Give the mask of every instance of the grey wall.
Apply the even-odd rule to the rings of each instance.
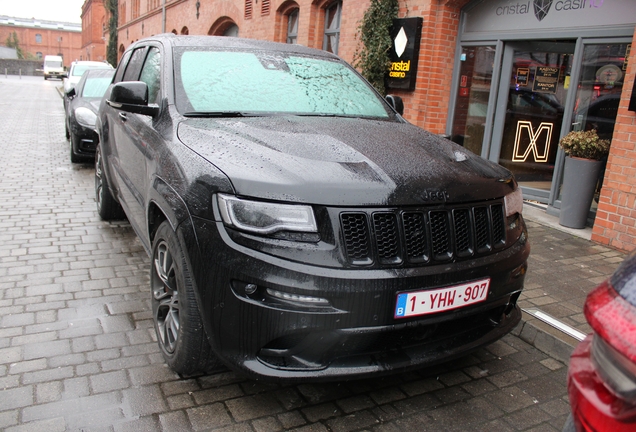
[[[43,60],[32,60],[10,59],[0,59],[0,75],[5,75],[5,67],[8,75],[18,75],[21,71],[21,75],[43,76],[42,68],[43,66]]]

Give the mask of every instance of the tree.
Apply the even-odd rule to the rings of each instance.
[[[106,8],[109,13],[110,17],[108,26],[109,32],[109,39],[107,47],[107,52],[106,56],[109,63],[114,66],[117,66],[118,46],[118,36],[117,32],[118,16],[118,0],[106,0],[105,3]]]
[[[385,94],[385,77],[390,68],[390,61],[389,54],[392,44],[390,33],[393,21],[398,16],[398,0],[371,0],[371,4],[365,12],[363,19],[358,28],[358,32],[362,46],[357,49],[354,58],[354,66],[360,69],[361,73],[381,94]]]
[[[19,45],[19,42],[18,37],[16,32],[15,31],[11,33],[10,33],[8,37],[6,42],[6,46],[10,48],[15,48],[18,59],[24,59],[25,57],[24,53],[22,49]]]

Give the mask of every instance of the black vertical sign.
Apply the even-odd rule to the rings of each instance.
[[[635,77],[631,95],[630,100],[628,107],[628,110],[636,112],[636,75]]]
[[[386,77],[386,87],[392,89],[397,89],[413,91],[415,87],[419,54],[421,34],[423,19],[420,17],[412,18],[394,19],[390,33],[392,41],[392,46],[389,55],[391,62],[391,68]]]

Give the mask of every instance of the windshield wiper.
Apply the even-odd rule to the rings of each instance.
[[[199,112],[195,111],[193,112],[187,112],[183,115],[186,117],[224,117],[222,118],[229,117],[243,117],[249,114],[234,111],[230,111],[208,112]]]
[[[294,113],[294,115],[298,116],[319,117],[353,117],[351,116],[343,115],[343,114],[323,113]]]

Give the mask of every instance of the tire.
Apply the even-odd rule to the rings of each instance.
[[[110,192],[103,168],[103,161],[101,155],[101,149],[99,145],[96,150],[95,163],[95,189],[97,208],[98,213],[102,220],[112,220],[123,219],[125,218],[125,214],[119,202],[114,198]]]
[[[201,375],[222,369],[222,365],[212,351],[205,332],[199,312],[193,287],[191,274],[176,234],[168,222],[164,221],[157,230],[153,242],[150,276],[153,319],[159,346],[166,362],[172,370],[185,377]]]
[[[79,163],[85,161],[85,159],[81,156],[76,154],[75,150],[77,147],[77,145],[79,138],[76,134],[70,134],[70,159],[71,163]]]
[[[576,432],[576,429],[573,418],[573,415],[570,413],[563,427],[562,432]]]
[[[44,79],[46,81],[48,79],[46,75],[45,74]]]

